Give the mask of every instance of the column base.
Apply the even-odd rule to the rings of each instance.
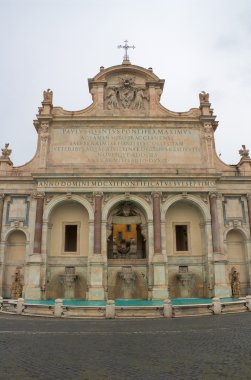
[[[168,298],[168,292],[166,280],[166,261],[162,254],[158,253],[155,253],[153,257],[153,280],[152,295],[152,299],[164,299]]]
[[[24,298],[29,299],[41,299],[41,289],[40,285],[41,271],[41,254],[35,254],[31,256],[30,257],[30,261],[27,263],[26,268],[26,274],[25,285],[23,290],[23,294]]]
[[[169,297],[169,293],[166,286],[165,287],[159,286],[154,286],[152,290],[152,299],[155,300],[163,300]]]
[[[223,298],[232,297],[232,294],[231,287],[227,285],[215,285],[214,290],[214,296],[216,297]]]
[[[89,260],[88,267],[89,265],[89,277],[88,294],[87,296],[88,300],[104,300],[105,298],[105,294],[103,281],[104,271],[104,263],[103,258],[101,254],[94,254]]]
[[[100,286],[93,286],[89,287],[87,299],[90,300],[105,300],[105,295],[104,288]]]
[[[23,292],[23,298],[33,300],[40,300],[41,298],[41,291],[40,287],[37,287],[27,286]]]

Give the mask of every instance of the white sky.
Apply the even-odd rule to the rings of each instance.
[[[43,90],[49,88],[54,92],[53,106],[61,106],[67,110],[78,110],[87,107],[91,102],[88,87],[87,79],[97,74],[101,65],[108,67],[122,63],[123,53],[122,49],[117,49],[117,45],[128,39],[130,45],[134,44],[136,49],[129,52],[131,63],[145,67],[152,67],[156,75],[166,80],[161,102],[167,109],[180,112],[199,106],[198,93],[203,90],[210,92],[210,101],[219,122],[216,134],[216,149],[226,163],[234,164],[239,161],[238,151],[244,143],[251,151],[251,124],[249,115],[251,110],[251,0],[71,0],[0,0],[0,110],[1,114],[0,131],[0,148],[8,141],[12,150],[12,160],[15,166],[23,164],[32,158],[36,149],[37,136],[33,124],[37,110],[41,103]]]

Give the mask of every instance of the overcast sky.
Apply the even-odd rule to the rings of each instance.
[[[161,102],[169,110],[181,112],[200,105],[198,95],[202,90],[209,92],[212,106],[219,122],[219,126],[215,135],[217,152],[226,163],[233,164],[239,161],[238,151],[243,143],[251,150],[251,0],[245,0],[0,0],[0,109],[1,113],[0,136],[0,147],[9,142],[12,149],[12,160],[15,166],[22,165],[33,157],[36,149],[37,137],[33,124],[38,108],[41,104],[43,90],[49,88],[54,92],[53,106],[61,106],[67,110],[78,110],[87,107],[91,102],[88,87],[87,79],[96,75],[101,65],[108,67],[122,63],[123,52],[116,47],[126,39],[137,48],[129,53],[131,63],[145,67],[152,67],[156,75],[166,80]]]

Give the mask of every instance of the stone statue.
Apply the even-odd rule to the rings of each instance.
[[[44,91],[43,94],[43,101],[48,103],[52,103],[52,100],[53,94],[52,90],[48,89]]]
[[[249,152],[249,150],[245,148],[247,147],[244,145],[242,145],[242,149],[239,150],[239,153],[242,159],[246,158],[249,159],[250,159]]]
[[[6,143],[5,146],[5,148],[0,149],[2,150],[2,154],[1,158],[6,159],[7,157],[8,159],[11,154],[12,150],[7,147],[9,147],[9,143]]]
[[[17,299],[21,297],[22,297],[22,289],[23,291],[22,279],[23,277],[20,272],[20,270],[17,266],[14,276],[14,280],[11,287],[11,298],[13,299]]]
[[[240,297],[240,283],[239,274],[234,267],[233,269],[232,267],[231,274],[231,282],[232,296],[235,297]]]
[[[140,90],[137,90],[134,103],[133,108],[134,109],[144,109],[144,99],[147,99],[148,98],[144,93],[142,89],[138,89]]]
[[[201,103],[208,103],[209,101],[209,93],[207,93],[204,91],[202,91],[199,95],[200,104]]]
[[[135,255],[137,252],[137,244],[134,238],[131,238],[130,241],[130,254]]]
[[[118,107],[118,103],[115,89],[111,88],[109,88],[106,98],[107,100],[107,109],[111,110],[112,109],[117,109]]]

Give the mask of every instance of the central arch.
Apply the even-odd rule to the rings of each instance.
[[[148,218],[147,213],[140,203],[134,200],[123,197],[114,202],[107,213],[106,226],[107,281],[108,298],[115,299],[121,298],[124,299],[148,299],[148,259],[149,255],[148,228]]]

